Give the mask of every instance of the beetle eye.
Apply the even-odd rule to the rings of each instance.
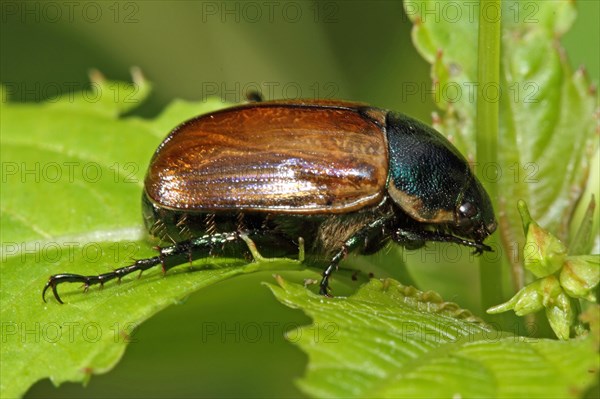
[[[478,211],[476,206],[469,202],[464,202],[466,203],[461,204],[458,210],[461,217],[466,219],[470,219],[476,215]]]

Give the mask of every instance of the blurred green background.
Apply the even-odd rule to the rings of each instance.
[[[132,113],[151,118],[175,98],[200,102],[213,95],[230,102],[243,101],[245,90],[260,89],[267,99],[324,97],[364,101],[383,108],[395,109],[429,122],[434,106],[430,92],[429,65],[414,51],[410,36],[411,26],[399,1],[245,2],[238,1],[46,2],[2,1],[0,80],[5,85],[10,101],[37,101],[89,87],[88,71],[95,67],[111,79],[130,81],[130,66],[138,66],[155,87],[149,100]],[[189,298],[182,306],[173,306],[139,327],[122,361],[109,374],[93,376],[86,389],[79,384],[66,384],[57,389],[48,381],[40,381],[29,390],[28,397],[297,397],[302,395],[291,382],[303,374],[307,356],[283,338],[283,332],[310,321],[302,313],[280,306],[260,281],[274,281],[268,273],[239,277],[203,290]],[[441,270],[429,252],[429,258],[413,254],[411,271],[422,289],[440,290],[445,297],[469,308],[477,304],[479,291],[475,266],[450,265]],[[578,1],[579,17],[563,41],[574,66],[585,65],[594,82],[598,83],[600,36],[599,27],[600,1]],[[456,281],[462,291],[443,292],[449,280]],[[380,254],[372,261],[360,258],[356,263],[378,263],[392,255]]]

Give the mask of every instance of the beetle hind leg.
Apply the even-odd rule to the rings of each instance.
[[[102,286],[107,282],[114,279],[118,279],[137,271],[141,272],[161,264],[163,273],[175,267],[197,259],[219,254],[227,253],[236,256],[249,249],[257,261],[273,259],[262,257],[250,237],[265,235],[265,231],[250,230],[242,233],[236,231],[232,232],[207,234],[200,237],[182,241],[173,245],[165,247],[155,247],[159,252],[158,256],[137,260],[131,265],[116,269],[110,272],[98,275],[58,274],[50,276],[42,292],[42,298],[46,303],[45,294],[51,288],[55,298],[59,303],[63,303],[57,291],[57,286],[62,283],[73,283],[78,282],[83,283],[85,292],[92,285],[100,284]],[[299,259],[301,263],[304,256],[304,240],[299,238]]]
[[[211,255],[215,252],[222,252],[225,247],[231,247],[236,251],[241,251],[245,243],[241,240],[239,232],[231,232],[229,233],[217,233],[183,241],[171,246],[155,248],[159,251],[159,255],[151,258],[137,260],[131,265],[116,269],[110,272],[98,275],[58,274],[51,276],[44,287],[42,294],[42,299],[46,302],[45,296],[48,289],[52,289],[55,298],[59,303],[63,303],[57,291],[57,286],[62,283],[70,283],[79,282],[84,284],[84,290],[88,290],[89,286],[99,284],[102,286],[107,282],[115,279],[121,280],[121,278],[134,272],[139,271],[141,272],[161,264],[164,273],[170,269],[177,266],[193,260]]]
[[[123,267],[110,272],[98,275],[91,275],[87,276],[75,274],[62,274],[52,275],[44,287],[42,294],[42,298],[46,303],[45,295],[48,289],[51,288],[54,296],[57,301],[62,304],[64,303],[61,299],[57,291],[57,286],[62,283],[69,282],[79,282],[84,284],[84,292],[92,285],[99,284],[103,286],[105,282],[118,278],[120,282],[122,277],[136,271],[142,272],[161,263],[161,256],[157,256],[151,258],[136,260],[134,264],[129,266]]]

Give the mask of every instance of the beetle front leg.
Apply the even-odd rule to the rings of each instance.
[[[424,230],[419,231],[399,228],[394,231],[392,238],[395,242],[409,249],[416,249],[424,246],[427,241],[449,242],[475,248],[475,253],[481,254],[485,251],[492,252],[492,248],[480,242],[470,241],[459,237],[444,233]]]

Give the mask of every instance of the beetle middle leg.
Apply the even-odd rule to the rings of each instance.
[[[362,245],[370,252],[369,240],[382,241],[389,236],[386,231],[393,223],[395,219],[393,216],[379,218],[373,221],[362,228],[344,242],[340,248],[334,254],[327,267],[323,272],[321,281],[319,285],[319,291],[321,295],[327,296],[331,296],[329,292],[329,279],[335,270],[336,271],[340,262],[344,259],[347,254],[358,248]]]

